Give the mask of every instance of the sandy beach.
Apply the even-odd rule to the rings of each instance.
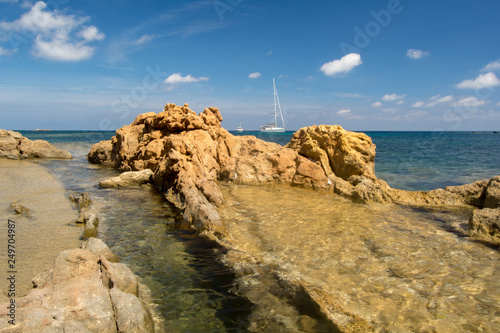
[[[78,247],[81,242],[79,238],[82,232],[82,227],[73,223],[79,214],[73,204],[69,201],[68,196],[62,184],[42,166],[33,161],[24,161],[0,159],[0,210],[2,214],[2,220],[0,226],[0,243],[2,247],[7,247],[7,223],[9,219],[15,221],[15,228],[16,292],[16,296],[24,296],[32,287],[31,279],[49,266],[53,265],[56,256],[63,250]],[[17,214],[12,206],[13,203],[17,203],[29,209],[27,214]],[[2,271],[7,272],[7,252],[2,250],[0,259],[2,263]],[[7,280],[1,278],[0,289],[4,291],[7,289]]]

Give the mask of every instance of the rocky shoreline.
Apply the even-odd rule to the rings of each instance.
[[[285,281],[247,253],[243,253],[231,244],[219,214],[225,202],[220,189],[220,183],[261,185],[266,184],[285,184],[313,189],[339,195],[359,203],[388,203],[420,207],[462,206],[474,210],[470,219],[470,235],[497,245],[500,239],[498,214],[500,198],[500,177],[461,186],[452,186],[431,191],[406,191],[390,188],[385,181],[377,178],[374,171],[375,147],[370,138],[364,134],[346,131],[339,126],[313,126],[299,130],[285,147],[257,139],[251,136],[234,136],[221,127],[222,116],[217,108],[208,108],[198,115],[186,105],[182,106],[167,104],[162,112],[157,114],[153,112],[139,115],[132,124],[118,129],[112,140],[101,142],[93,146],[88,155],[89,162],[112,166],[126,172],[151,170],[153,183],[159,192],[180,209],[186,222],[202,236],[215,241],[227,250],[223,263],[234,270],[239,279],[249,275],[258,274],[274,281],[277,287],[269,296],[279,290],[282,295],[277,302],[283,303],[283,310],[295,305],[298,309],[304,301],[316,309],[313,317],[335,330],[350,332],[370,329],[370,324],[362,319],[344,311],[326,294],[312,288],[297,280],[289,279]],[[300,327],[300,323],[284,323],[277,319],[270,320],[258,301],[254,301],[255,306],[250,325],[253,331],[283,327]],[[251,299],[251,288],[241,294]],[[272,318],[291,318],[277,314]]]

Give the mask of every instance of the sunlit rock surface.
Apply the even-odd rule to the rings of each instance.
[[[45,140],[37,140],[33,141],[23,137],[20,133],[13,131],[0,129],[0,158],[16,159],[37,158],[64,159],[71,159],[72,157],[71,153],[65,150],[57,148]]]

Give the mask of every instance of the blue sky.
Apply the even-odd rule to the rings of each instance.
[[[500,20],[500,2],[496,0],[469,1],[461,0],[374,0],[262,1],[258,0],[140,1],[49,0],[45,1],[0,0],[0,129],[115,129],[131,122],[138,114],[150,111],[160,112],[166,103],[188,104],[197,113],[209,106],[218,106],[224,118],[223,127],[232,130],[240,124],[246,129],[255,129],[268,122],[273,111],[272,79],[275,77],[287,129],[292,130],[315,124],[339,124],[350,130],[500,130]]]

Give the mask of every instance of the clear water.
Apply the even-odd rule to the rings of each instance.
[[[238,193],[226,193],[227,204],[222,212],[229,229],[233,230],[234,242],[280,270],[280,274],[313,284],[339,296],[347,309],[374,322],[379,331],[391,326],[394,331],[405,331],[404,326],[410,323],[416,332],[445,327],[457,320],[451,327],[461,330],[478,327],[489,333],[498,327],[499,305],[498,252],[464,237],[466,218],[465,212],[434,212],[414,211],[403,208],[353,205],[324,194],[306,194],[310,200],[304,202],[304,195],[263,190],[255,187],[243,187]],[[85,156],[95,142],[112,138],[113,132],[89,132],[67,131],[37,132],[21,131],[29,139],[44,139],[72,152],[75,158],[70,161],[46,161],[42,162],[66,187],[68,194],[88,191],[103,219],[99,235],[144,282],[150,289],[167,331],[198,332],[215,332],[238,331],[246,326],[251,304],[230,293],[233,275],[217,264],[218,249],[198,238],[190,231],[180,228],[180,214],[150,187],[127,189],[99,189],[98,181],[117,175],[118,171],[87,163]],[[500,135],[489,133],[368,132],[377,146],[376,173],[393,187],[412,190],[425,190],[492,177],[500,173]],[[293,133],[264,134],[257,132],[242,132],[234,135],[254,135],[265,140],[286,144]],[[270,216],[265,209],[267,203],[289,198],[277,206]],[[305,203],[298,208],[296,202]]]

